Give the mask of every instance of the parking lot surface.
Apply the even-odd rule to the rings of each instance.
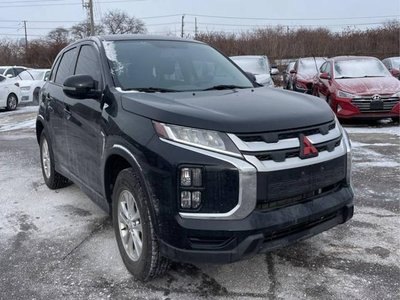
[[[200,298],[219,299],[399,299],[400,287],[399,197],[400,193],[400,130],[398,124],[383,122],[368,124],[351,124],[346,127],[353,142],[353,178],[355,190],[355,215],[351,221],[319,235],[286,248],[228,265],[207,265],[174,264],[165,277],[148,283],[137,282],[127,271],[120,258],[109,217],[93,203],[74,185],[55,191],[50,190],[45,186],[40,169],[39,152],[34,129],[37,107],[23,107],[14,112],[0,111],[0,299],[196,299]]]

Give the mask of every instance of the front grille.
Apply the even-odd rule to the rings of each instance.
[[[335,121],[326,123],[310,127],[290,130],[271,132],[259,133],[239,134],[235,135],[244,142],[258,142],[275,143],[280,140],[293,138],[297,138],[301,133],[307,136],[317,134],[327,135],[326,134],[335,128]]]
[[[269,208],[287,204],[291,205],[300,202],[304,201],[315,196],[319,196],[319,193],[326,192],[335,188],[336,185],[345,182],[346,172],[346,155],[324,162],[286,170],[282,170],[270,172],[260,172],[257,176],[257,203],[260,204],[260,208]]]
[[[242,134],[230,135],[230,136],[243,155],[248,156],[254,156],[257,160],[262,162],[266,161],[283,162],[291,158],[300,158],[300,136],[303,135],[309,139],[317,149],[319,153],[326,152],[332,152],[340,145],[342,137],[340,129],[336,126],[335,121],[304,128],[280,131],[272,132]]]
[[[286,160],[284,159],[295,157],[299,157],[300,147],[296,147],[298,148],[289,149],[285,149],[281,151],[274,151],[259,153],[255,153],[256,158],[260,160],[261,161],[272,160],[276,162],[281,162]],[[317,149],[319,153],[325,151],[332,152],[336,147],[340,145],[341,139],[341,137],[338,138],[327,142],[314,145],[316,149]]]
[[[321,224],[329,221],[337,217],[339,213],[336,212],[329,214],[315,220],[307,222],[305,222],[292,226],[289,227],[285,229],[271,232],[265,232],[264,235],[264,243],[270,242],[284,237],[287,236],[298,233],[305,230],[310,229]]]
[[[264,203],[257,203],[256,210],[264,212],[289,206],[310,201],[318,197],[322,197],[328,195],[337,191],[344,185],[343,181],[321,188],[308,192],[291,197],[283,199],[268,202]]]
[[[367,97],[354,99],[352,100],[352,104],[356,106],[361,112],[390,112],[397,103],[399,103],[399,97],[381,96],[381,100],[376,101],[371,98],[373,97]]]

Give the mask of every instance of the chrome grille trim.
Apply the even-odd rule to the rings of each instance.
[[[335,150],[331,152],[325,151],[319,153],[316,157],[305,159],[301,159],[298,157],[287,158],[284,162],[276,162],[272,160],[260,161],[256,156],[250,155],[244,155],[245,159],[256,167],[259,172],[267,172],[302,167],[323,162],[337,158],[346,154],[346,146],[343,144],[343,138],[339,146],[335,148]]]
[[[386,112],[391,111],[396,104],[400,102],[398,97],[385,96],[381,96],[381,100],[383,103],[383,109],[381,110],[371,110],[370,108],[370,104],[372,101],[372,97],[365,97],[352,99],[351,103],[355,106],[362,112]]]
[[[249,142],[245,142],[238,137],[234,134],[228,134],[228,135],[240,151],[247,152],[253,152],[272,151],[283,150],[300,147],[300,143],[298,138],[292,138],[280,140],[275,143],[268,143],[263,141]],[[313,144],[318,144],[330,141],[339,138],[341,135],[340,129],[336,126],[325,135],[321,134],[315,134],[307,136]]]

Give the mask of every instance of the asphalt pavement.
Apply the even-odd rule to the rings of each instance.
[[[0,112],[0,299],[258,299],[399,299],[400,291],[399,197],[400,193],[400,125],[389,122],[345,125],[353,142],[355,202],[355,214],[352,220],[319,235],[286,248],[228,265],[207,265],[174,264],[165,277],[146,283],[137,282],[126,270],[119,255],[112,228],[110,218],[74,185],[55,191],[49,190],[44,183],[40,169],[39,150],[35,136],[36,107],[23,107],[14,112]]]

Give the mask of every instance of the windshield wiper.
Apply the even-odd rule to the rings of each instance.
[[[132,90],[142,92],[150,93],[161,92],[161,93],[168,92],[180,92],[177,90],[164,88],[150,87],[144,87],[140,88],[130,88],[125,90]]]
[[[205,89],[203,89],[203,91],[214,90],[218,90],[235,89],[240,89],[249,88],[249,87],[233,85],[218,85]]]

